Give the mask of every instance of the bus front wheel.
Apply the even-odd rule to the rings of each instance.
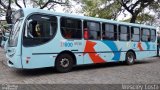
[[[73,64],[73,59],[71,55],[64,53],[65,54],[60,54],[57,58],[55,63],[55,67],[58,72],[63,73],[68,72],[72,69],[74,62]]]
[[[131,52],[127,52],[126,57],[126,61],[124,62],[128,65],[131,65],[135,63],[135,57],[134,53],[130,51]]]

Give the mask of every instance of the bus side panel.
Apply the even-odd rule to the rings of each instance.
[[[45,49],[45,47],[32,47],[34,48],[30,47],[32,48],[23,48],[24,51],[23,54],[22,58],[23,68],[30,69],[36,68],[49,67],[54,66],[54,62],[55,58],[57,55],[58,54],[47,54],[47,52],[51,52],[47,50],[50,48],[46,49],[48,48]]]
[[[156,53],[157,50],[156,43],[154,42],[139,42],[138,45],[139,43],[138,49],[139,47],[139,51],[136,52],[137,58],[138,59],[136,60],[145,58],[149,57],[156,56],[157,51]]]
[[[59,33],[58,32],[56,36],[55,37],[55,38],[48,42],[44,44],[40,45],[38,45],[30,47],[26,47],[22,46],[22,60],[23,68],[29,69],[38,68],[49,67],[53,67],[55,64],[55,60],[60,52],[61,52],[61,48],[60,47],[61,45],[60,40],[61,38]]]
[[[106,59],[102,58],[101,55],[102,51],[101,53],[102,48],[103,50],[102,46],[102,42],[93,40],[85,40],[84,43],[84,51],[83,49],[84,55],[84,64],[97,63],[102,63],[106,62]]]
[[[110,40],[102,41],[88,40],[83,43],[86,43],[84,49],[85,54],[84,57],[84,62],[85,64],[94,63],[111,62],[121,61],[125,61],[126,53],[130,50],[131,50],[135,53],[137,60],[140,59],[146,58],[148,57],[155,56],[156,54],[156,43],[152,42],[139,42],[123,41],[108,41]]]
[[[121,50],[117,47],[119,46],[115,44],[117,43],[113,41],[102,41],[98,40],[100,41],[90,40],[86,40],[85,43],[86,43],[84,49],[84,54],[85,52],[84,57],[84,63],[86,64],[93,63],[97,63],[112,62],[116,62],[123,58],[122,56],[121,58]]]
[[[64,38],[60,39],[59,44],[60,44],[59,47],[56,48],[59,48],[59,51],[57,51],[63,54],[64,51],[68,51],[74,54],[76,58],[76,64],[79,65],[84,64],[83,61],[83,54],[84,56],[83,51],[82,47],[83,49],[83,43],[84,45],[83,40],[75,40],[69,39],[71,40],[66,39],[62,39]]]

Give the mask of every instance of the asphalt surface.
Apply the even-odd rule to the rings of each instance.
[[[5,60],[6,59],[4,53],[2,49],[0,49],[0,84],[5,84],[3,83],[10,84],[160,84],[160,58],[156,57],[149,58],[136,62],[136,64],[128,66],[123,64],[124,63],[109,63],[103,64],[89,65],[85,65],[74,67],[72,71],[67,73],[57,73],[54,68],[47,68],[28,70],[22,70],[11,68],[7,67],[9,66],[4,65],[3,60]]]

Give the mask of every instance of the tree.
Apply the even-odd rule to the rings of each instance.
[[[0,0],[0,12],[6,13],[5,14],[7,23],[9,24],[13,23],[11,22],[11,18],[12,12],[13,12],[15,8],[13,7],[12,6],[13,3],[15,3],[17,7],[22,8],[23,7],[27,7],[26,2],[29,0]],[[32,7],[36,7],[35,6],[41,9],[48,8],[49,9],[53,8],[53,6],[57,4],[62,5],[66,5],[67,4],[68,6],[67,2],[68,4],[68,0],[32,0],[30,4],[31,4],[35,5]],[[23,2],[23,6],[22,7],[19,3],[20,1]],[[49,8],[46,6],[51,6]]]
[[[123,21],[128,21],[132,22],[133,21],[137,23],[139,23],[143,24],[141,23],[151,25],[158,26],[157,22],[158,20],[156,19],[159,19],[160,11],[160,0],[159,1],[157,0],[153,0],[153,3],[152,3],[145,8],[140,12],[137,14],[139,15],[137,15],[135,20],[133,19],[134,17],[129,18],[129,19]],[[138,10],[139,7],[136,7],[137,9],[134,9],[136,13],[136,10]],[[132,6],[131,4],[130,8]]]
[[[31,2],[39,8],[42,9],[46,8],[50,9],[54,7],[54,6],[58,4],[61,5],[68,5],[69,1],[70,0],[32,0]],[[50,7],[47,7],[48,6]]]
[[[147,16],[147,15],[148,14],[148,16],[151,16],[154,18],[154,16],[149,14],[145,12],[146,9],[150,10],[154,13],[160,12],[160,0],[81,0],[82,6],[82,10],[85,15],[90,16],[104,18],[111,19],[115,19],[121,14],[125,14],[125,11],[127,11],[131,14],[131,18],[127,20],[132,23],[136,23],[136,19],[138,18],[139,19]],[[154,20],[150,18],[152,17],[143,19],[140,20],[144,20],[148,19],[148,21],[152,20]]]
[[[138,14],[141,14],[139,13],[143,11],[143,10],[151,5],[158,3],[157,0],[137,0],[135,3],[135,0],[118,0],[122,7],[129,12],[132,16],[130,21],[131,23],[135,23],[137,18]]]
[[[11,23],[11,19],[12,11],[11,6],[12,0],[4,1],[6,0],[0,0],[0,4],[1,8],[0,6],[1,10],[2,12],[3,10],[3,14],[2,14],[3,16],[5,13],[6,18],[5,16],[7,23]]]
[[[90,16],[103,18],[112,19],[116,19],[119,14],[120,10],[121,12],[121,7],[119,3],[118,4],[117,0],[82,0],[80,1],[82,4],[82,11],[85,15]]]
[[[155,17],[152,15],[147,14],[149,13],[141,13],[137,16],[136,21],[136,23],[143,24],[153,25],[155,20]],[[129,18],[121,21],[125,22],[130,22],[131,20],[131,18]]]

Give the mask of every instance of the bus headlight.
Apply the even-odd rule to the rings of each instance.
[[[9,56],[9,57],[13,57],[16,52],[15,49],[10,50],[9,48],[7,51],[7,52]]]

